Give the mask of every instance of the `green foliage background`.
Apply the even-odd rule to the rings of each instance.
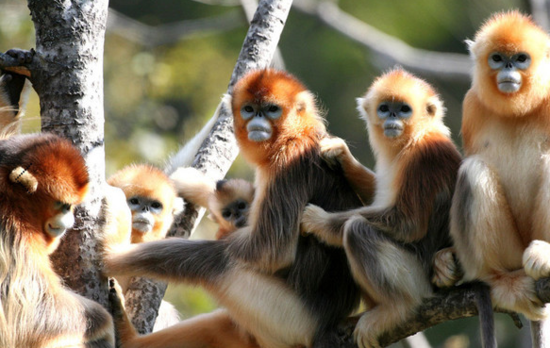
[[[105,47],[105,95],[107,175],[133,162],[148,162],[162,166],[165,160],[197,132],[211,116],[225,91],[247,29],[247,22],[243,13],[234,28],[229,30],[211,30],[182,37],[179,41],[164,45],[134,42],[111,31],[107,32]],[[375,77],[392,66],[372,56],[367,49],[327,27],[317,19],[292,9],[280,42],[280,47],[287,70],[299,77],[317,96],[327,116],[330,132],[349,141],[353,153],[365,164],[372,167],[373,162],[364,126],[355,109],[355,98],[361,96]],[[472,37],[479,26],[492,12],[516,8],[529,12],[528,3],[518,0],[340,0],[340,8],[367,23],[416,47],[435,51],[467,53],[464,40]],[[110,6],[117,11],[146,25],[159,26],[180,21],[212,17],[240,10],[233,0],[206,0],[202,3],[189,0],[111,0]],[[0,50],[34,47],[34,29],[24,0],[0,0]],[[451,348],[480,347],[476,318],[451,322],[428,330],[427,334],[433,346]],[[462,97],[468,88],[468,83],[418,74],[437,87],[448,108],[446,120],[458,145]],[[170,286],[167,298],[178,306],[185,317],[213,309],[215,305],[200,289]],[[528,334],[528,328],[518,331],[506,316],[498,315],[497,326],[500,346],[504,348],[519,347]],[[32,94],[24,123],[24,131],[29,132],[40,130],[39,108],[36,96]],[[252,179],[252,173],[244,162],[238,159],[228,175]],[[200,238],[209,237],[216,226],[210,222],[204,222]],[[206,4],[207,2],[228,4],[228,6]]]

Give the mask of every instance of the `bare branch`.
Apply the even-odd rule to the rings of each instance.
[[[186,20],[159,26],[150,26],[126,16],[111,8],[110,7],[108,17],[107,30],[136,43],[149,47],[171,44],[183,39],[193,36],[204,36],[211,33],[230,30],[245,25],[245,19],[240,10],[235,10],[219,16],[194,20]]]
[[[228,86],[227,92],[230,93],[237,80],[250,70],[269,66],[277,46],[282,31],[292,4],[292,0],[261,0],[251,22],[250,26]],[[196,156],[192,166],[204,172],[213,179],[222,179],[239,152],[233,132],[233,125],[231,111],[226,109],[222,104],[219,110],[218,118],[208,137],[203,143]],[[138,283],[134,282],[130,285],[131,289],[126,294],[126,301],[134,301],[134,304],[139,306],[139,313],[134,313],[132,321],[138,332],[143,333],[151,332],[158,309],[166,288],[166,283],[148,281]],[[181,237],[188,236],[198,214],[196,207],[191,204],[187,204],[182,215],[176,218],[169,235]],[[155,283],[155,290],[148,289],[151,283]]]
[[[331,1],[323,1],[319,3],[308,0],[300,0],[295,2],[294,7],[307,14],[317,17],[324,23],[348,38],[364,46],[381,57],[380,63],[384,65],[384,69],[397,63],[409,69],[431,75],[452,79],[469,80],[472,64],[467,54],[444,53],[425,50],[415,48],[392,36],[388,35],[344,12]]]

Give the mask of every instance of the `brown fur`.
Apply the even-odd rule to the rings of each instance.
[[[462,132],[465,152],[468,157],[461,167],[457,189],[453,202],[451,229],[458,257],[464,269],[466,280],[481,279],[490,285],[494,305],[521,313],[534,320],[544,318],[547,314],[535,293],[533,278],[550,275],[550,263],[547,258],[550,238],[550,216],[547,209],[550,178],[550,164],[546,159],[550,153],[548,142],[550,135],[550,37],[529,18],[516,11],[496,14],[483,25],[470,44],[471,55],[476,63],[471,87],[464,100]],[[518,70],[522,77],[522,84],[518,91],[511,93],[501,93],[497,87],[496,70],[490,69],[487,59],[495,51],[508,55],[524,52],[531,56],[531,64],[526,70]]]
[[[88,176],[85,164],[79,152],[68,141],[53,135],[14,136],[7,140],[0,141],[0,230],[0,346],[5,347],[105,347],[114,346],[114,335],[111,317],[100,305],[76,294],[63,286],[60,277],[54,272],[48,257],[58,243],[57,239],[46,231],[46,226],[58,213],[56,202],[74,205],[81,203],[88,189]],[[16,167],[24,168],[35,177],[38,183],[34,192],[30,193],[25,185],[8,180],[9,173]]]
[[[243,155],[256,169],[256,191],[249,218],[249,224],[223,239],[212,241],[170,240],[139,244],[120,255],[109,255],[106,261],[108,270],[116,274],[139,274],[202,285],[226,308],[237,325],[253,335],[261,346],[277,348],[289,348],[298,345],[310,346],[318,342],[320,347],[334,347],[336,340],[333,331],[338,323],[345,318],[356,308],[359,298],[358,287],[354,284],[343,250],[326,246],[310,236],[300,236],[299,223],[303,209],[309,201],[334,212],[360,206],[360,201],[339,171],[330,169],[320,158],[320,140],[328,135],[318,114],[311,93],[295,78],[285,73],[267,69],[249,73],[235,85],[232,102],[236,136]],[[281,117],[270,122],[275,131],[269,140],[256,143],[249,140],[240,110],[243,103],[276,104],[283,108]]]
[[[312,205],[306,208],[302,221],[302,228],[330,244],[344,247],[355,279],[362,286],[369,308],[360,319],[355,331],[355,336],[359,347],[377,346],[378,335],[408,319],[422,300],[431,295],[430,277],[432,272],[432,262],[435,252],[450,244],[448,229],[448,214],[457,173],[461,158],[442,121],[444,110],[441,100],[429,84],[400,69],[395,69],[377,79],[369,89],[364,99],[359,100],[359,109],[367,123],[371,145],[377,158],[376,173],[363,168],[352,173],[364,172],[365,178],[355,178],[347,172],[346,176],[356,187],[364,183],[376,183],[374,197],[364,197],[362,201],[371,201],[371,205],[340,213],[331,213]],[[404,131],[394,138],[384,135],[383,122],[378,116],[377,110],[381,102],[406,102],[413,109],[412,116],[403,119]],[[333,142],[334,148],[326,148],[325,156],[339,156],[335,159],[346,169],[350,163],[360,166],[351,154],[343,142]],[[369,187],[367,192],[374,191]]]

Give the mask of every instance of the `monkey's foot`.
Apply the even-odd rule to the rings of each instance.
[[[463,276],[462,270],[455,257],[453,248],[446,248],[438,251],[435,255],[433,263],[434,270],[434,274],[432,279],[432,283],[436,286],[441,288],[446,287],[450,287],[456,284]]]
[[[354,338],[359,348],[381,348],[378,339],[379,333],[374,329],[377,325],[373,321],[373,317],[369,315],[369,312],[366,312],[359,320],[354,331]]]
[[[535,288],[535,279],[525,275],[524,269],[513,272],[495,275],[486,280],[491,287],[491,297],[495,306],[517,312],[525,315],[529,320],[536,321],[546,318],[550,313],[550,308],[547,309],[538,297]]]
[[[343,139],[335,137],[330,138],[328,137],[321,140],[320,145],[321,154],[324,160],[332,167],[336,166],[340,162],[342,157],[348,150],[347,145]]]
[[[523,266],[527,275],[531,277],[536,280],[541,278],[550,276],[550,244],[544,241],[539,240],[535,240],[530,243],[528,248],[524,251],[523,256]]]

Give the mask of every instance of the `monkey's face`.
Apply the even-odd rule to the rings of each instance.
[[[405,120],[410,119],[413,113],[413,109],[407,102],[392,100],[381,101],[376,110],[377,117],[382,121],[382,126],[384,135],[389,138],[396,138],[403,134],[405,127]]]
[[[134,196],[128,199],[128,204],[132,213],[132,225],[133,229],[139,231],[137,232],[146,233],[151,232],[155,226],[156,220],[162,220],[163,210],[163,204],[159,201],[148,197],[138,196]]]
[[[72,227],[75,221],[73,211],[73,205],[59,201],[55,201],[50,204],[51,205],[49,210],[50,212],[49,217],[44,223],[43,228],[44,232],[53,238],[57,238],[63,235],[66,231],[68,229]]]
[[[246,224],[248,215],[249,207],[249,203],[243,199],[238,199],[233,201],[222,208],[221,213],[222,218],[232,225],[236,228],[242,227]]]
[[[246,123],[246,130],[248,135],[248,139],[254,142],[262,142],[268,140],[272,137],[273,133],[272,121],[279,119],[283,112],[283,108],[275,103],[266,102],[268,103],[258,103],[248,102],[241,105],[240,114],[242,118]]]
[[[487,21],[477,33],[474,41],[468,41],[470,52],[476,63],[472,81],[472,89],[486,107],[501,116],[514,117],[527,115],[547,97],[550,84],[550,38],[546,32],[540,28],[528,17],[514,11],[497,14]]]
[[[495,75],[495,82],[499,91],[506,93],[514,93],[519,91],[522,85],[523,75],[522,77],[522,72],[526,71],[531,66],[531,56],[526,52],[521,52],[514,54],[509,54],[501,52],[493,52],[489,54],[488,61],[488,65]]]

